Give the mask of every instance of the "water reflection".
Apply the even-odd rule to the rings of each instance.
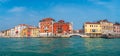
[[[52,53],[53,52],[62,50],[66,48],[71,48],[72,47],[70,39],[64,38],[5,38],[7,39],[3,39],[0,43],[0,48],[1,50],[0,51],[8,51],[23,52],[30,52],[45,53]]]
[[[2,52],[7,53],[15,52],[18,53],[20,52],[26,54],[30,53],[35,54],[47,54],[47,56],[49,56],[49,54],[51,54],[57,56],[72,56],[70,55],[77,56],[82,56],[80,55],[84,56],[88,55],[88,56],[90,55],[95,56],[93,55],[98,55],[103,56],[100,54],[106,54],[108,56],[107,52],[108,53],[114,53],[111,55],[115,56],[113,55],[118,55],[120,51],[120,41],[119,43],[120,39],[110,39],[94,38],[82,38],[75,36],[76,37],[68,38],[0,38],[0,55]],[[11,53],[13,54],[15,53]],[[15,56],[17,56],[16,54]],[[29,54],[28,56],[30,56]]]
[[[70,47],[70,43],[69,39],[63,38],[47,38],[39,40],[42,42],[40,43],[42,46],[43,47],[40,46],[41,50],[39,51],[46,53],[46,52],[49,53],[53,52],[57,50],[59,50]]]
[[[103,43],[104,43],[102,38],[93,39],[91,38],[88,38],[84,39],[84,44],[86,48],[87,51],[98,50],[103,48]]]

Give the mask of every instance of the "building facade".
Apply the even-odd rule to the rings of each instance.
[[[14,30],[15,34],[15,37],[21,37],[20,34],[23,29],[31,27],[33,27],[26,24],[19,24],[17,27],[16,25]]]
[[[23,37],[39,37],[39,28],[26,28],[22,30],[21,35]]]
[[[69,23],[69,33],[72,34],[73,32],[73,23],[72,22],[70,23],[69,21],[68,25]]]
[[[15,37],[15,28],[11,28],[13,29],[10,29],[10,37]]]
[[[10,37],[11,31],[10,33],[10,29],[3,31],[4,37]]]
[[[0,32],[0,37],[2,37],[2,32]]]
[[[53,29],[54,27],[53,31],[54,35],[61,34],[63,35],[72,33],[72,27],[71,23],[67,22],[64,22],[64,20],[60,20],[60,21],[54,23],[53,26],[54,26]]]
[[[4,37],[4,32],[2,30],[0,33],[0,37]]]
[[[91,22],[87,22],[85,23],[84,24],[84,33],[90,36],[98,36],[102,34],[102,28],[100,24],[96,22],[95,23]]]
[[[120,24],[114,24],[113,28],[114,34],[119,34],[120,36]]]
[[[30,37],[31,36],[30,33],[31,35],[29,28],[26,28],[22,30],[20,35],[22,36],[20,37]]]
[[[40,36],[48,36],[53,35],[53,24],[55,20],[51,18],[47,18],[40,20],[39,24],[40,32]]]
[[[31,28],[31,37],[39,37],[39,32],[40,34],[39,28]]]
[[[100,23],[102,28],[102,34],[109,35],[109,34],[113,34],[113,23],[112,23],[107,20],[101,20],[97,22]]]

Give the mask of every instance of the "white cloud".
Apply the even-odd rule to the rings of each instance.
[[[14,7],[11,9],[7,11],[10,12],[21,12],[25,11],[26,8],[24,7]]]

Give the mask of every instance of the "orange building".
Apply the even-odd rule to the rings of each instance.
[[[71,32],[72,31],[71,24],[69,22],[65,22],[62,20],[59,21],[54,23],[53,26],[54,29],[53,32],[55,35],[58,34],[67,34]]]
[[[41,36],[52,35],[53,33],[53,24],[55,20],[51,18],[46,18],[42,20],[41,19],[39,23],[40,33]]]

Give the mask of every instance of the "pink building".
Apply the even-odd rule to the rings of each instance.
[[[114,26],[113,30],[115,34],[120,34],[120,24],[114,24],[113,28]]]

